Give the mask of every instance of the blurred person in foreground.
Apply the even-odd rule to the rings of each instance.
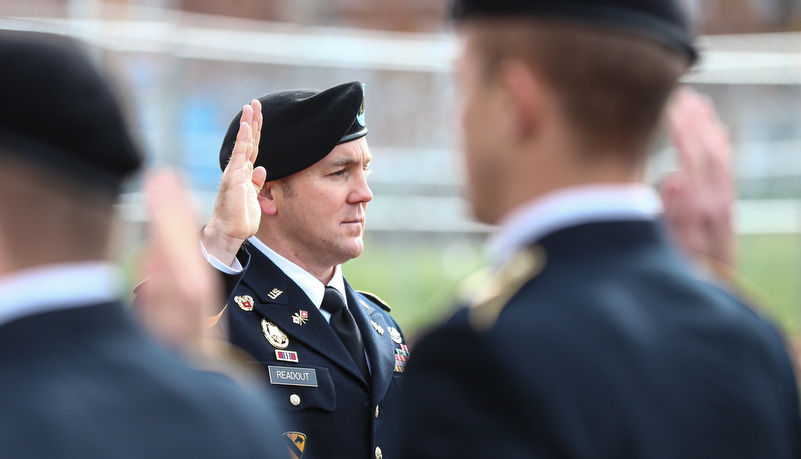
[[[154,458],[287,457],[275,414],[265,399],[246,392],[226,376],[190,369],[177,355],[150,340],[131,319],[120,301],[121,273],[109,262],[116,216],[114,207],[124,180],[140,169],[142,159],[109,87],[88,60],[79,43],[63,37],[4,31],[0,33],[0,89],[3,98],[0,107],[0,375],[0,457],[51,458],[123,457]],[[239,155],[253,146],[253,134],[246,119],[235,149]],[[162,239],[172,231],[163,225],[167,206],[154,205],[155,232]],[[162,276],[174,253],[164,252],[153,257],[152,273]],[[175,186],[159,177],[150,183],[150,192]],[[150,300],[162,302],[171,300],[153,291]]]
[[[242,165],[229,160],[238,124],[236,115],[223,141],[219,157],[223,175],[214,211],[202,234],[202,245],[211,264],[229,275],[229,287],[241,278],[219,315],[230,342],[250,354],[252,367],[263,369],[280,408],[289,421],[284,437],[295,458],[337,458],[397,457],[399,436],[395,422],[400,416],[400,383],[408,354],[401,328],[389,314],[389,306],[371,294],[354,290],[342,275],[341,264],[362,254],[367,205],[373,196],[366,179],[372,157],[367,143],[364,104],[364,85],[352,81],[324,90],[284,90],[260,97],[262,118],[257,115],[257,123],[266,127],[253,161]]]
[[[568,3],[553,0],[455,1],[452,11],[464,41],[458,73],[463,100],[464,145],[473,211],[479,220],[501,226],[489,245],[498,269],[451,319],[418,342],[404,381],[403,427],[404,457],[649,458],[792,458],[801,455],[798,395],[793,369],[779,333],[751,309],[714,284],[701,281],[670,242],[658,217],[659,197],[642,183],[644,162],[667,101],[695,54],[678,2],[667,0],[578,0]],[[677,239],[689,248],[729,257],[726,247],[715,247],[706,236],[728,234],[729,228],[710,229],[696,211],[693,222],[676,221]],[[669,211],[682,203],[675,190],[700,191],[674,182],[666,188]],[[697,98],[681,92],[678,113],[693,112]],[[678,148],[699,137],[679,133]],[[710,207],[726,210],[725,198]]]

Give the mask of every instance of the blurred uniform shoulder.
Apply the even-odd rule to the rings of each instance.
[[[388,312],[391,312],[391,308],[386,302],[376,295],[372,293],[364,291],[357,290],[358,293],[382,309]]]

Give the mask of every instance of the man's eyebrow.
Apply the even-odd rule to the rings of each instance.
[[[354,158],[341,158],[343,159],[334,160],[330,165],[330,167],[339,167],[348,166],[361,165],[362,161],[358,159]],[[369,164],[369,160],[367,163]]]

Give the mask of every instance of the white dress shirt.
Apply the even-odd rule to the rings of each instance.
[[[489,240],[487,246],[487,256],[494,265],[501,266],[512,256],[529,244],[549,234],[562,229],[588,223],[604,221],[639,220],[653,220],[661,211],[662,207],[660,198],[651,187],[641,184],[596,184],[584,186],[565,188],[554,191],[526,203],[508,213],[500,222],[500,228]]]
[[[110,263],[101,261],[88,261],[84,262],[48,265],[22,270],[0,278],[0,326],[9,322],[32,315],[59,310],[86,306],[115,301],[119,298],[122,284],[119,269]]]

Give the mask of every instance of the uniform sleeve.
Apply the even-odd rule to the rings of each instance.
[[[514,372],[503,368],[501,362],[493,357],[493,347],[486,340],[486,336],[474,332],[465,324],[451,322],[428,335],[413,349],[403,385],[402,442],[404,446],[403,457],[409,459],[457,457],[479,457],[530,458],[549,457],[535,444],[531,434],[532,425],[516,417],[515,395],[508,379]],[[525,416],[531,420],[531,412]]]

